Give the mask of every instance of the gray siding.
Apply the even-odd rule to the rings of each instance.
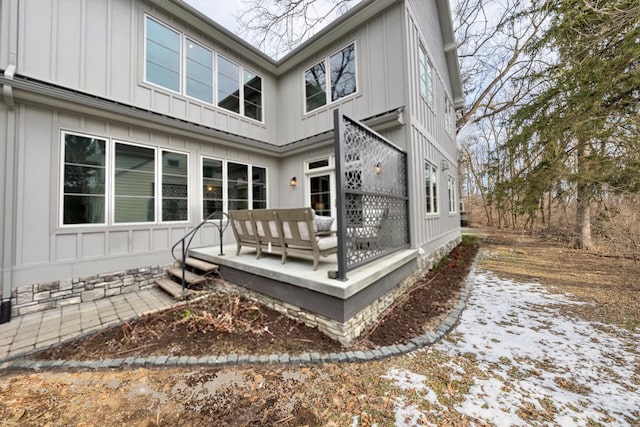
[[[273,140],[275,133],[268,124],[275,121],[275,99],[276,83],[275,78],[256,65],[228,51],[214,41],[215,35],[207,36],[168,16],[164,12],[141,1],[123,0],[73,0],[55,1],[25,0],[21,2],[20,19],[18,70],[19,74],[128,104],[170,116],[260,140]],[[144,18],[146,14],[153,17],[196,40],[216,52],[221,53],[256,72],[263,78],[264,108],[264,123],[260,123],[216,107],[144,82]]]
[[[288,143],[332,129],[333,125],[333,110],[339,106],[346,114],[359,120],[379,114],[405,105],[404,90],[406,74],[406,65],[403,55],[404,34],[402,30],[403,24],[403,10],[400,3],[365,24],[357,28],[350,34],[336,41],[329,47],[293,68],[280,78],[278,103],[280,136],[279,143]],[[356,46],[357,92],[305,115],[305,98],[304,71],[353,42]]]
[[[278,161],[270,157],[205,141],[173,136],[147,128],[124,125],[117,122],[19,104],[16,108],[17,124],[17,140],[13,142],[18,148],[18,168],[15,189],[17,199],[15,228],[16,245],[13,287],[44,281],[86,276],[100,272],[114,271],[146,265],[161,265],[170,261],[169,248],[201,219],[201,156],[207,156],[266,167],[268,172],[269,204],[274,206],[277,201],[274,189],[281,180],[278,173]],[[120,141],[147,145],[152,147],[177,150],[189,153],[189,169],[190,221],[186,223],[162,223],[131,225],[82,226],[60,226],[61,134],[62,130],[114,139]],[[219,244],[217,230],[211,226],[205,228],[193,242],[192,247]],[[224,241],[231,242],[233,238],[229,230]]]
[[[409,80],[408,89],[409,109],[408,132],[410,132],[411,148],[409,181],[411,197],[411,214],[412,244],[429,252],[450,240],[452,235],[459,234],[459,213],[450,214],[447,183],[450,176],[458,180],[457,161],[457,152],[454,137],[445,131],[445,100],[451,92],[435,3],[431,1],[408,1],[406,15],[408,70]],[[433,81],[434,85],[434,103],[431,107],[420,94],[418,70],[418,52],[421,43],[426,50],[429,58],[434,67]],[[425,160],[437,167],[438,191],[438,214],[427,214],[425,199]],[[443,159],[449,163],[449,169],[445,171],[442,167]]]

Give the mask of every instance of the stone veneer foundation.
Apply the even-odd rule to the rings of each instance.
[[[40,283],[19,287],[13,290],[11,296],[11,313],[12,317],[53,309],[68,305],[91,301],[135,291],[153,286],[155,279],[165,277],[167,268],[173,267],[173,264],[162,266],[153,266],[99,274],[92,276]]]
[[[154,279],[167,277],[166,270],[174,264],[162,266],[154,266],[100,274],[93,276],[41,283],[20,287],[13,290],[11,298],[12,304],[12,317],[61,307],[67,305],[96,300],[129,292],[134,292],[154,285]],[[343,323],[309,311],[288,303],[228,282],[229,287],[240,295],[263,304],[310,327],[318,328],[319,331],[343,344],[350,344],[369,326],[375,323],[383,312],[389,307],[403,294],[408,291],[419,278],[460,243],[461,239],[457,238],[439,248],[419,258],[418,269],[387,293],[374,301],[347,321]]]
[[[259,293],[231,283],[227,283],[234,291],[244,297],[261,303],[272,309],[301,322],[310,327],[318,328],[320,332],[341,343],[346,345],[356,340],[365,329],[376,322],[384,311],[413,286],[422,275],[436,264],[460,243],[461,238],[457,238],[444,245],[440,248],[428,254],[419,261],[419,269],[406,278],[391,290],[371,303],[357,314],[343,323],[309,311],[288,303]]]

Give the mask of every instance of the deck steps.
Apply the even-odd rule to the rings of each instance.
[[[217,272],[218,266],[214,264],[194,258],[188,257],[185,260],[185,264],[189,266],[199,270],[205,273]]]
[[[184,264],[188,269],[185,269],[184,273],[185,287],[184,292],[182,286],[182,279],[183,271],[182,266],[167,269],[168,277],[156,280],[155,282],[158,287],[166,292],[174,298],[178,300],[189,298],[195,292],[199,292],[187,288],[199,285],[204,284],[210,279],[212,274],[218,272],[218,266],[214,264],[194,258],[186,257]]]
[[[197,285],[202,283],[208,280],[208,278],[202,275],[196,274],[189,271],[185,269],[184,276],[185,282],[189,285]],[[182,268],[177,267],[175,268],[169,268],[167,271],[169,274],[175,277],[176,281],[182,281],[182,272],[183,272]]]
[[[188,298],[190,293],[188,289],[183,290],[181,285],[170,279],[165,278],[163,279],[156,279],[155,282],[157,286],[166,292],[174,298],[180,300]]]

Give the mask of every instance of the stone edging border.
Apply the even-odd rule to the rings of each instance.
[[[14,359],[0,363],[0,371],[11,370],[29,370],[33,371],[44,370],[89,369],[95,370],[117,368],[138,368],[142,367],[151,368],[212,367],[254,365],[344,363],[366,362],[380,360],[409,353],[437,343],[449,333],[457,324],[465,308],[472,289],[471,273],[475,270],[475,262],[473,262],[457,303],[448,315],[435,330],[412,339],[406,344],[386,346],[364,351],[350,351],[324,354],[318,353],[304,353],[294,356],[287,354],[257,355],[226,355],[197,357],[183,356],[155,356],[139,358],[134,357],[86,361],[68,360],[43,361],[24,359]]]

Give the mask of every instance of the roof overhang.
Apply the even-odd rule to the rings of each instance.
[[[451,16],[450,0],[436,0],[436,4],[438,13],[438,17],[442,35],[445,56],[452,87],[453,102],[456,109],[462,109],[464,106],[464,96],[462,82],[460,74],[459,58],[457,52],[457,44],[455,38]]]

